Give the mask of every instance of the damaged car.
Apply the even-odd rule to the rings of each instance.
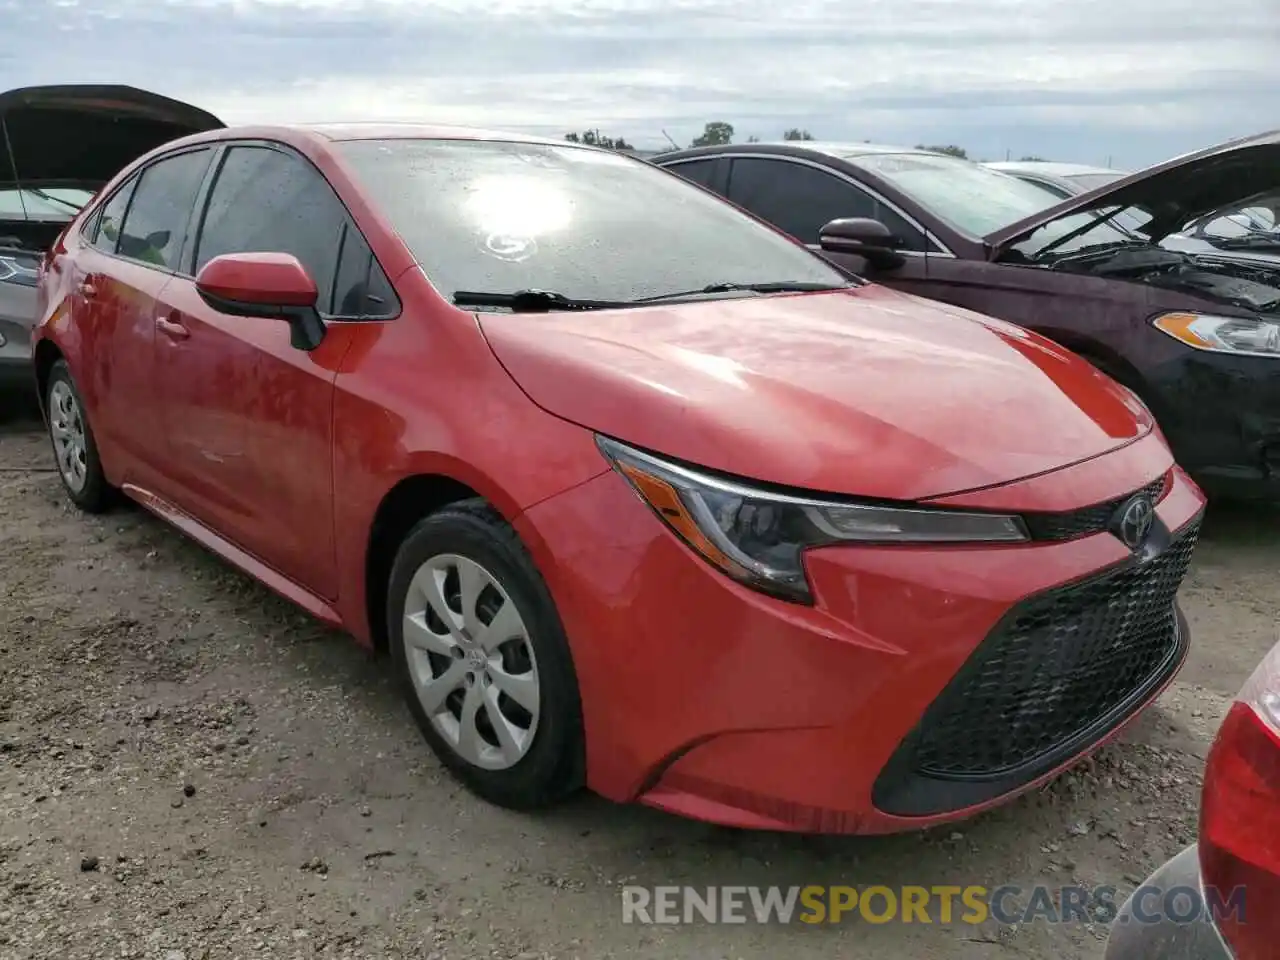
[[[1245,245],[1197,240],[1186,231],[1244,212],[1264,234],[1275,227],[1265,200],[1280,189],[1280,131],[1229,142],[1163,163],[1061,201],[1041,187],[963,159],[907,148],[815,142],[713,146],[666,154],[654,162],[700,184],[821,252],[835,264],[880,283],[1010,321],[1058,341],[1137,394],[1152,409],[1180,461],[1212,496],[1274,500],[1280,493],[1280,262],[1258,236]]]
[[[170,140],[224,126],[217,117],[190,105],[147,91],[120,85],[62,85],[19,88],[0,94],[0,386],[33,386],[30,331],[35,319],[37,282],[43,255],[98,189],[129,163]]]

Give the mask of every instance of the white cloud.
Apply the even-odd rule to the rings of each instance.
[[[730,120],[742,135],[777,136],[786,126],[804,125],[825,138],[960,142],[979,151],[1040,153],[1082,160],[1106,152],[1135,165],[1231,136],[1278,126],[1280,7],[1274,0],[1139,0],[791,0],[491,0],[80,0],[75,10],[40,8],[32,0],[0,0],[8,29],[0,33],[0,86],[85,79],[126,81],[192,100],[229,120],[418,119],[555,132],[591,125],[657,147],[664,129],[684,141],[711,119]],[[53,57],[25,56],[58,23],[81,28],[48,41]]]

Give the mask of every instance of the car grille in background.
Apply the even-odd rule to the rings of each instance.
[[[1060,541],[1073,539],[1106,531],[1119,507],[1137,493],[1146,494],[1154,503],[1158,503],[1167,489],[1170,474],[1166,474],[1137,491],[1120,498],[1072,511],[1057,513],[1046,512],[1024,514],[1023,518],[1032,539],[1039,541]]]
[[[957,777],[998,775],[1046,756],[1120,709],[1134,706],[1135,695],[1145,694],[1177,664],[1184,642],[1179,630],[1174,600],[1188,567],[1198,532],[1198,523],[1188,528],[1159,555],[1037,596],[1016,607],[986,639],[922,718],[915,756],[916,770],[930,776]]]

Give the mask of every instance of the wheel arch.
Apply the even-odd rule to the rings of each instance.
[[[49,378],[53,367],[59,360],[65,359],[63,352],[51,339],[44,337],[37,341],[33,356],[39,405],[43,417],[47,420],[46,402]]]
[[[371,645],[376,652],[385,654],[388,644],[386,612],[387,592],[397,550],[415,524],[425,517],[451,504],[470,499],[479,499],[492,502],[472,485],[446,473],[416,473],[401,478],[384,494],[377,507],[370,525],[365,554],[365,612]],[[493,505],[506,515],[500,504]]]

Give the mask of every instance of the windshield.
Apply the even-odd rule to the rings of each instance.
[[[40,220],[70,220],[93,196],[92,191],[76,188],[28,188],[20,189],[13,188],[0,188],[0,219],[19,220],[33,219]]]
[[[1046,188],[968,161],[943,155],[911,154],[876,154],[847,157],[849,162],[887,181],[955,228],[974,237],[982,237],[1060,202],[1063,198]]]
[[[674,174],[619,154],[570,146],[485,141],[392,139],[343,142],[338,146],[442,295],[452,298],[459,290],[510,293],[526,290],[551,291],[575,299],[622,301],[698,289],[711,284],[750,284],[789,281],[847,287],[849,280],[819,257]]]

